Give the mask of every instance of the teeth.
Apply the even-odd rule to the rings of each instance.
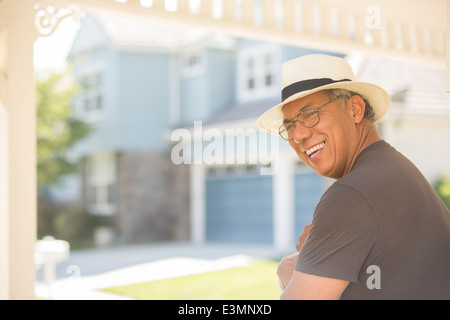
[[[325,144],[324,142],[321,143],[305,151],[308,156],[309,156],[316,151],[323,148]]]

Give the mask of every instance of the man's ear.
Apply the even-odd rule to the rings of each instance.
[[[353,95],[351,99],[351,103],[353,118],[354,123],[359,123],[363,120],[365,112],[365,103],[363,99],[361,97],[357,95]]]

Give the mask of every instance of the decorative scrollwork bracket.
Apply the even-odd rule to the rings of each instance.
[[[72,17],[76,21],[81,21],[81,9],[77,6],[71,5],[66,8],[57,8],[53,6],[42,6],[37,3],[34,7],[36,12],[35,17],[35,25],[39,35],[44,36],[49,36],[53,34],[59,25],[65,18]]]

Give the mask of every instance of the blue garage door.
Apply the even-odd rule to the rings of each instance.
[[[260,244],[264,243],[269,244],[273,242],[272,194],[272,177],[253,174],[247,174],[243,176],[233,175],[229,176],[215,177],[208,176],[206,180],[206,239],[208,242],[231,243],[256,243]]]
[[[324,178],[318,175],[313,171],[307,168],[303,169],[295,175],[295,216],[296,220],[295,227],[295,243],[297,243],[299,237],[305,225],[306,225],[312,222],[313,215],[315,208],[324,192],[324,188],[325,182]]]

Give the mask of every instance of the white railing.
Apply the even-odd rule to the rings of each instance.
[[[390,55],[403,55],[441,62],[445,61],[446,45],[446,0],[421,1],[401,0],[390,1],[382,0],[373,1],[361,0],[190,0],[35,0],[44,8],[46,4],[57,3],[63,7],[78,5],[84,10],[95,9],[111,9],[122,12],[149,15],[208,27],[229,32],[235,35],[242,35],[323,49],[344,52],[350,50],[358,50]]]

